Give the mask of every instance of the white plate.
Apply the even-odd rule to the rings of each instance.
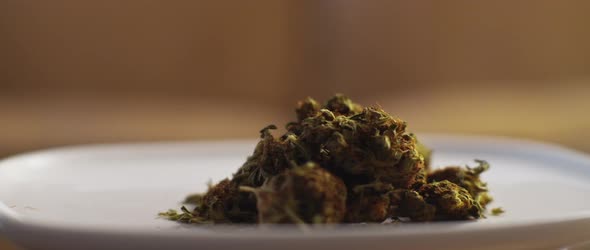
[[[209,226],[185,226],[158,218],[156,214],[169,208],[178,208],[185,195],[205,190],[207,181],[216,181],[228,176],[237,169],[253,149],[254,141],[104,145],[72,147],[42,151],[9,158],[0,162],[0,223],[5,235],[19,244],[32,249],[119,249],[123,248],[146,249],[208,249],[212,248],[243,249],[419,249],[521,248],[556,248],[590,239],[590,157],[559,147],[525,141],[498,138],[430,135],[420,138],[435,149],[434,166],[452,164],[472,164],[475,158],[488,160],[493,167],[482,177],[487,180],[495,200],[490,207],[502,206],[507,212],[503,215],[476,221],[414,224],[341,226],[330,228],[313,228],[305,232],[291,227],[281,228],[266,228]]]

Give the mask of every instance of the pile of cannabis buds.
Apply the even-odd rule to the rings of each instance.
[[[296,109],[297,121],[286,124],[287,133],[279,137],[273,136],[271,132],[277,126],[271,125],[261,130],[261,138],[252,154],[230,179],[226,179],[210,187],[205,194],[190,196],[187,201],[197,206],[192,212],[183,207],[181,213],[171,210],[161,215],[173,220],[190,223],[348,223],[395,221],[407,221],[464,220],[484,217],[485,206],[491,201],[485,183],[480,180],[479,175],[490,167],[485,161],[475,160],[478,164],[475,168],[452,166],[432,171],[429,167],[431,151],[418,142],[416,136],[406,131],[406,123],[388,114],[380,108],[360,106],[343,95],[336,95],[323,105],[310,98],[299,102]]]

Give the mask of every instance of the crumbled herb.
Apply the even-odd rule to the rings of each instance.
[[[168,219],[186,223],[208,223],[209,221],[194,215],[184,206],[181,207],[181,212],[179,212],[173,209],[169,209],[167,212],[162,212],[158,214],[159,216],[164,217]]]
[[[489,168],[489,163],[477,159],[478,166],[473,168],[453,166],[433,171],[429,168],[432,151],[418,141],[415,135],[406,130],[407,123],[376,107],[363,107],[342,95],[335,95],[322,106],[311,97],[299,102],[295,111],[297,120],[286,125],[287,132],[277,137],[271,131],[278,128],[271,124],[260,131],[260,139],[253,153],[232,177],[209,187],[207,193],[189,196],[186,201],[196,206],[192,212],[183,207],[181,213],[171,210],[160,215],[169,219],[189,223],[299,223],[303,224],[402,221],[462,220],[483,218],[486,205],[491,201],[486,184],[480,180],[480,174]]]
[[[502,207],[497,207],[492,209],[491,210],[491,214],[494,216],[498,216],[506,212],[505,211]]]
[[[336,223],[342,221],[346,211],[346,207],[347,189],[343,182],[338,178],[316,164],[310,162],[305,165],[287,170],[278,175],[274,176],[267,182],[257,189],[242,187],[242,190],[254,192],[257,200],[258,220],[261,223]]]
[[[450,166],[442,169],[436,170],[429,174],[428,178],[430,182],[437,182],[447,180],[467,190],[472,197],[480,203],[480,205],[484,206],[492,201],[492,199],[487,192],[487,183],[480,181],[480,174],[489,169],[489,165],[486,161],[480,160],[474,160],[479,165],[474,168],[467,166],[463,168],[458,166]]]

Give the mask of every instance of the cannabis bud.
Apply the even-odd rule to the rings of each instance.
[[[289,169],[280,174],[273,177],[259,188],[255,189],[243,188],[241,189],[254,192],[257,198],[258,218],[259,223],[336,223],[341,221],[346,211],[346,204],[347,190],[344,182],[316,164],[309,162],[307,164]]]
[[[479,165],[473,168],[453,166],[433,171],[429,168],[432,151],[418,141],[415,135],[407,131],[405,122],[376,107],[363,107],[342,95],[336,95],[322,105],[310,97],[297,103],[296,120],[285,125],[287,132],[280,136],[273,135],[272,131],[278,128],[273,124],[260,130],[260,139],[252,154],[230,179],[226,179],[213,186],[203,195],[191,196],[190,200],[196,207],[192,212],[184,208],[182,214],[171,211],[161,214],[171,219],[184,222],[207,223],[332,223],[381,222],[385,220],[408,218],[413,221],[452,220],[474,219],[483,217],[485,207],[491,200],[485,183],[480,180],[480,174],[490,167],[486,161],[476,160]]]

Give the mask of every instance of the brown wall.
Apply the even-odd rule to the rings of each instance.
[[[76,92],[106,94],[157,94],[240,97],[266,96],[271,98],[277,94],[283,94],[286,89],[272,87],[279,83],[288,82],[288,71],[292,51],[290,41],[289,16],[284,15],[289,11],[289,3],[278,1],[256,1],[255,5],[244,1],[101,1],[58,0],[54,1],[1,1],[0,6],[0,34],[2,38],[2,85],[5,91],[47,93]]]

